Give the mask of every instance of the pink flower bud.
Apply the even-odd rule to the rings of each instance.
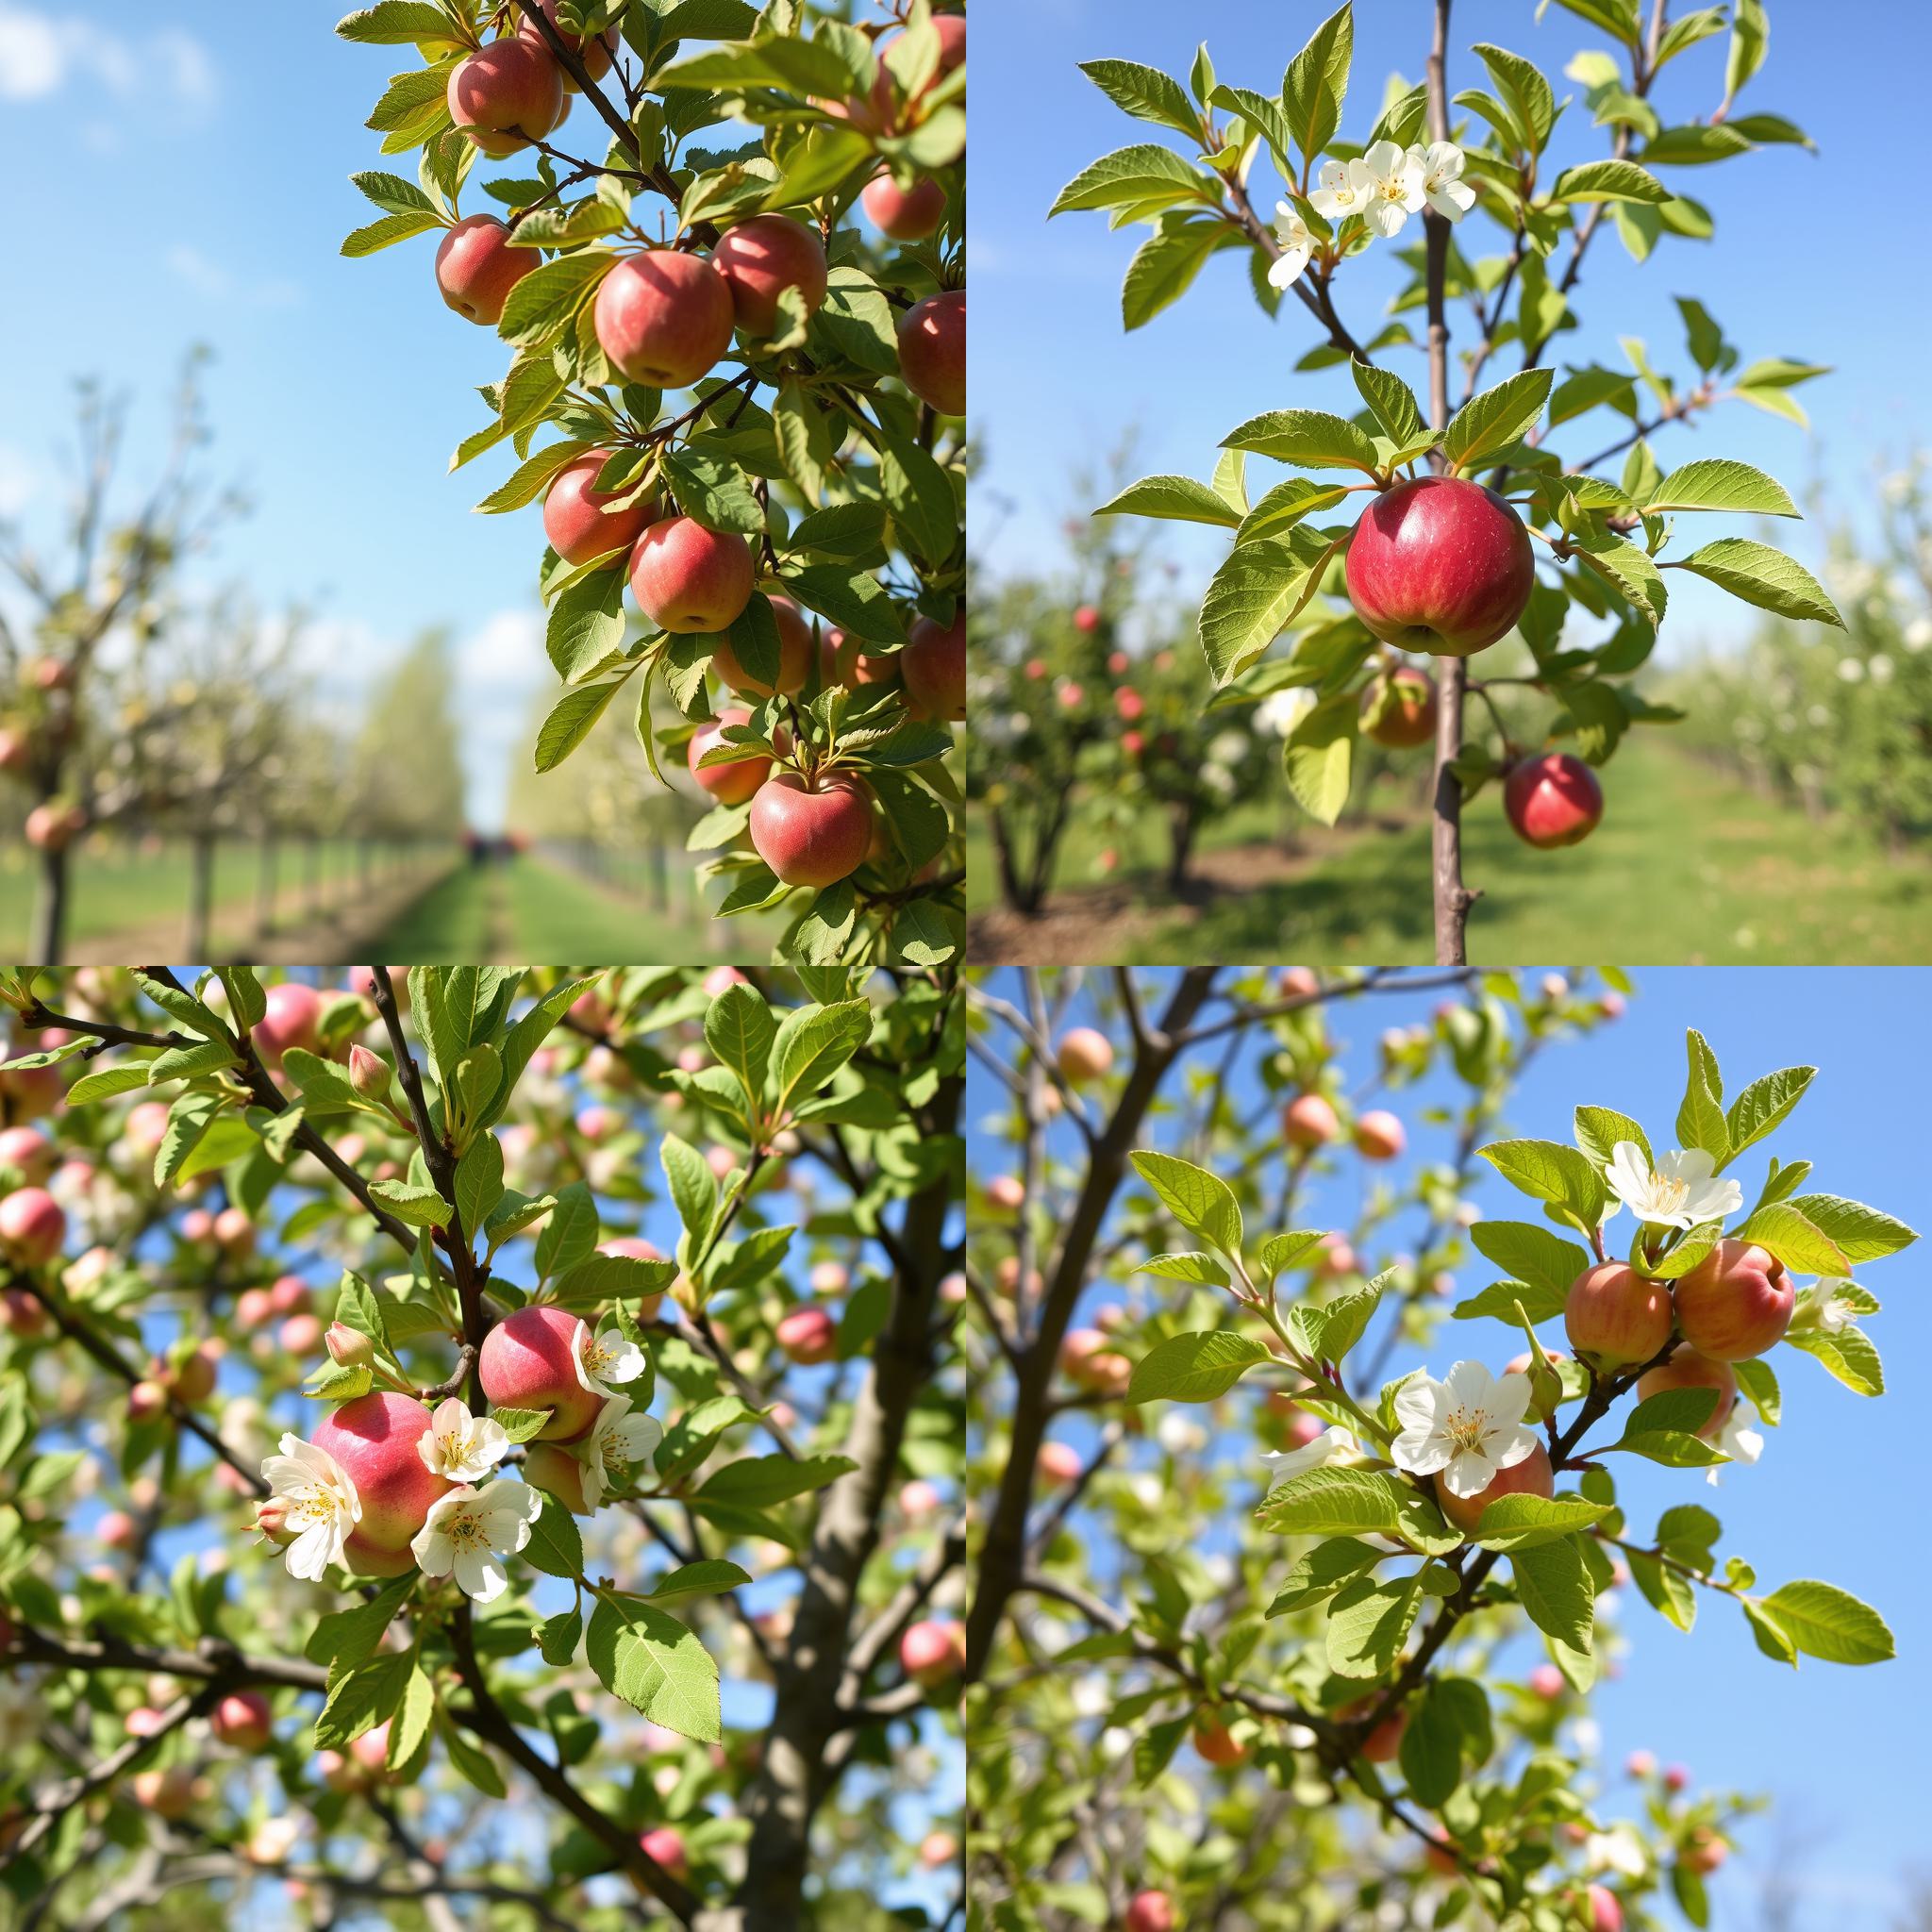
[[[348,1065],[349,1079],[357,1093],[367,1100],[378,1102],[387,1097],[391,1082],[391,1070],[383,1058],[358,1043],[350,1046]]]
[[[372,1367],[375,1357],[374,1344],[370,1337],[339,1322],[331,1324],[325,1336],[325,1345],[332,1360],[341,1367]]]
[[[259,1532],[279,1546],[284,1546],[294,1540],[296,1533],[288,1524],[288,1506],[283,1498],[272,1496],[258,1504],[256,1521]]]

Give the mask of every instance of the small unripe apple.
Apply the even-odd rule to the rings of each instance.
[[[387,1720],[351,1740],[349,1748],[350,1758],[365,1772],[386,1782],[394,1781],[387,1763],[391,1720]]]
[[[308,1283],[296,1274],[284,1274],[275,1279],[267,1291],[271,1307],[275,1314],[288,1315],[308,1311],[312,1304],[312,1294]]]
[[[646,617],[662,629],[678,635],[724,631],[745,610],[755,588],[756,571],[752,551],[742,537],[733,532],[711,531],[690,517],[670,516],[648,527],[638,540],[629,565],[631,590]]]
[[[950,626],[943,628],[930,619],[921,618],[911,626],[908,645],[898,658],[908,710],[922,719],[961,722],[966,718],[966,640],[964,608],[958,608]]]
[[[1356,525],[1346,552],[1345,575],[1351,603],[1373,635],[1404,650],[1464,658],[1500,640],[1514,626],[1527,604],[1536,578],[1529,537],[1516,510],[1493,491],[1467,479],[1430,475],[1404,482],[1374,496]]]
[[[860,778],[841,772],[810,780],[795,771],[779,771],[767,779],[753,798],[748,825],[753,847],[780,881],[788,885],[823,888],[848,877],[865,862],[873,833],[872,798]]]
[[[1091,635],[1098,630],[1103,620],[1101,611],[1093,606],[1084,604],[1075,608],[1073,617],[1074,627],[1084,635]]]
[[[1092,1392],[1113,1397],[1124,1392],[1132,1371],[1131,1361],[1115,1348],[1108,1335],[1096,1327],[1070,1329],[1062,1341],[1058,1366],[1069,1380]]]
[[[904,1633],[900,1646],[900,1663],[908,1675],[928,1690],[941,1687],[958,1675],[964,1667],[966,1647],[964,1625],[951,1620],[926,1619],[912,1624]]]
[[[1602,787],[1591,768],[1572,755],[1554,753],[1520,760],[1510,768],[1504,788],[1504,807],[1510,825],[1524,841],[1539,849],[1552,849],[1577,843],[1601,822],[1604,805]]]
[[[655,248],[621,259],[600,283],[593,308],[593,329],[607,358],[629,380],[660,388],[685,388],[700,379],[729,349],[735,322],[731,289],[708,260],[670,248]]]
[[[1593,1884],[1588,1888],[1584,1905],[1586,1932],[1624,1932],[1624,1919],[1622,1906],[1616,1894],[1604,1886]]]
[[[1319,1093],[1304,1092],[1285,1106],[1282,1118],[1284,1136],[1291,1147],[1307,1152],[1334,1141],[1341,1134],[1340,1121],[1331,1103]]]
[[[253,1253],[256,1240],[256,1231],[252,1219],[245,1210],[238,1207],[228,1207],[214,1217],[210,1232],[215,1244],[232,1259],[245,1259]]]
[[[942,1501],[940,1491],[934,1484],[923,1478],[913,1478],[903,1485],[898,1493],[898,1505],[902,1513],[909,1519],[918,1520],[933,1514],[941,1507]]]
[[[1545,1702],[1555,1702],[1563,1695],[1565,1681],[1560,1671],[1555,1665],[1544,1663],[1533,1668],[1527,1676],[1527,1685],[1532,1694]]]
[[[281,1349],[291,1355],[304,1356],[312,1353],[321,1343],[324,1332],[323,1324],[313,1313],[301,1312],[286,1317],[277,1330],[276,1342]]]
[[[272,1711],[267,1698],[258,1691],[245,1690],[227,1693],[217,1704],[209,1721],[216,1740],[233,1748],[250,1753],[264,1750],[272,1739]]]
[[[1362,735],[1388,748],[1410,749],[1434,741],[1438,711],[1435,684],[1424,673],[1410,667],[1403,667],[1374,675],[1364,690],[1359,708]]]
[[[606,1256],[649,1261],[660,1261],[667,1258],[654,1244],[639,1237],[618,1236],[600,1242],[597,1252]],[[661,1292],[641,1296],[632,1311],[638,1323],[646,1324],[657,1319],[663,1299]]]
[[[1226,1725],[1212,1718],[1197,1719],[1191,1739],[1196,1753],[1208,1763],[1220,1767],[1228,1767],[1241,1763],[1248,1756],[1247,1747],[1237,1740]]]
[[[599,492],[593,486],[613,451],[594,448],[559,469],[545,493],[542,517],[546,540],[567,563],[581,564],[632,545],[658,516],[658,503],[648,493],[627,507],[612,508],[614,500],[629,491]]]
[[[251,1034],[255,1046],[265,1065],[278,1069],[286,1051],[298,1048],[314,1054],[321,1051],[320,1029],[323,1008],[323,997],[313,987],[289,980],[270,987],[265,991],[266,1011]]]
[[[922,240],[937,232],[944,217],[947,197],[943,186],[931,176],[920,176],[910,188],[901,188],[887,172],[881,172],[867,186],[860,196],[861,206],[868,219],[888,237],[900,241]]]
[[[558,28],[558,38],[579,59],[591,82],[599,81],[611,68],[616,49],[616,28],[608,28],[601,34],[583,36]],[[549,50],[538,25],[525,14],[519,26],[519,37],[536,42]],[[538,0],[539,7],[554,27],[557,24],[558,0]],[[576,80],[558,62],[565,91],[575,93],[578,91]]]
[[[958,1861],[960,1852],[959,1840],[949,1832],[934,1831],[925,1835],[918,1848],[918,1857],[921,1864],[927,1870],[939,1870]]]
[[[1572,1286],[1565,1303],[1565,1326],[1570,1342],[1578,1355],[1592,1359],[1600,1370],[1609,1374],[1651,1360],[1669,1341],[1674,1322],[1669,1287],[1641,1275],[1623,1263],[1606,1262],[1585,1271]]]
[[[902,376],[908,389],[941,415],[957,417],[964,414],[966,396],[966,343],[965,290],[959,289],[925,297],[908,310],[899,323],[897,336]]]
[[[985,1191],[988,1204],[997,1210],[1006,1213],[1017,1212],[1025,1202],[1025,1187],[1018,1176],[1009,1174],[996,1175],[987,1182]]]
[[[779,643],[779,671],[775,687],[750,675],[741,663],[727,637],[721,637],[712,656],[712,668],[724,683],[733,691],[765,699],[777,693],[795,694],[803,689],[811,667],[812,633],[809,622],[798,605],[783,596],[769,599]]]
[[[65,1212],[43,1188],[32,1186],[14,1191],[0,1200],[0,1254],[23,1269],[39,1269],[48,1264],[61,1252],[67,1226]]]
[[[563,121],[566,110],[562,74],[548,48],[538,42],[510,36],[489,42],[456,65],[447,83],[446,102],[453,124],[487,157],[501,158],[550,134]]]
[[[1060,1074],[1070,1084],[1078,1085],[1106,1077],[1113,1064],[1113,1048],[1106,1035],[1091,1027],[1074,1027],[1063,1036],[1057,1050],[1057,1061]]]
[[[1474,1497],[1457,1497],[1448,1490],[1440,1473],[1433,1479],[1437,1502],[1445,1519],[1466,1535],[1475,1534],[1485,1507],[1507,1494],[1526,1494],[1548,1498],[1554,1494],[1554,1470],[1546,1449],[1538,1441],[1526,1457],[1501,1471]]]
[[[1381,1160],[1395,1159],[1405,1151],[1406,1132],[1401,1120],[1390,1111],[1373,1109],[1357,1117],[1352,1134],[1355,1146],[1365,1158]]]
[[[748,724],[751,714],[741,707],[727,707],[712,722],[700,726],[688,742],[687,760],[691,774],[703,791],[724,804],[741,804],[755,796],[769,777],[773,761],[768,754],[759,753],[728,762],[703,766],[701,761],[708,751],[726,742],[723,734],[725,724]]]
[[[639,1840],[641,1848],[669,1874],[682,1881],[689,1877],[688,1855],[680,1832],[669,1825],[653,1828],[641,1834]]]
[[[174,1367],[169,1377],[169,1385],[176,1397],[187,1404],[198,1404],[208,1399],[216,1387],[216,1369],[214,1359],[200,1348],[187,1355]]]
[[[16,775],[26,772],[31,760],[31,743],[25,733],[8,726],[0,726],[0,774]]]
[[[1150,1889],[1138,1891],[1129,1902],[1123,1922],[1124,1932],[1175,1932],[1176,1921],[1172,1899],[1163,1891]]]
[[[580,1318],[552,1305],[527,1305],[498,1323],[486,1337],[477,1362],[485,1396],[496,1407],[554,1409],[551,1419],[538,1433],[536,1440],[572,1441],[583,1436],[593,1424],[605,1398],[579,1381],[573,1344]]]
[[[798,290],[808,315],[822,306],[827,288],[827,263],[821,237],[798,221],[779,214],[761,214],[733,225],[720,237],[713,249],[710,262],[729,287],[737,325],[758,340],[772,337],[777,326],[779,295],[787,288]]]
[[[809,1304],[791,1309],[777,1324],[775,1333],[780,1347],[791,1361],[804,1365],[814,1365],[834,1359],[837,1352],[837,1325],[830,1312],[819,1305]]]
[[[139,1807],[170,1823],[183,1818],[192,1807],[195,1796],[194,1780],[189,1770],[181,1765],[163,1769],[147,1769],[135,1774],[130,1782],[130,1788]]]
[[[1050,1440],[1041,1443],[1036,1457],[1036,1478],[1041,1488],[1052,1490],[1066,1487],[1078,1479],[1085,1466],[1079,1453],[1072,1444],[1057,1440]]]
[[[1795,1286],[1782,1263],[1757,1244],[1724,1239],[1674,1286],[1677,1323],[1687,1341],[1706,1356],[1725,1363],[1756,1357],[1778,1342],[1789,1327],[1795,1306]]]
[[[1677,1348],[1667,1361],[1641,1376],[1637,1391],[1640,1401],[1676,1388],[1707,1388],[1715,1391],[1718,1398],[1708,1419],[1694,1433],[1709,1441],[1716,1440],[1735,1407],[1739,1389],[1736,1376],[1726,1361],[1711,1357],[1688,1345]]]
[[[492,215],[478,213],[460,220],[448,230],[436,252],[434,266],[436,279],[447,307],[474,323],[495,327],[512,288],[543,262],[539,249],[515,246],[506,225]]]
[[[361,1518],[345,1544],[345,1564],[360,1574],[397,1574],[383,1566],[401,1554],[406,1568],[414,1566],[408,1545],[423,1527],[430,1507],[454,1486],[429,1470],[417,1446],[430,1425],[429,1411],[420,1403],[398,1393],[375,1391],[344,1404],[324,1419],[311,1435],[312,1445],[333,1457],[354,1483],[361,1504]]]

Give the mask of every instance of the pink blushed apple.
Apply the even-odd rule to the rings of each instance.
[[[899,323],[897,336],[902,377],[909,390],[942,416],[962,416],[965,410],[967,349],[965,291],[962,288],[925,297],[908,310]]]
[[[899,659],[908,708],[918,718],[961,722],[966,718],[966,644],[964,608],[957,610],[951,625],[943,627],[928,618],[921,618],[911,626],[908,641]]]
[[[796,289],[808,315],[822,306],[827,288],[827,263],[821,237],[800,222],[779,214],[760,214],[734,225],[718,239],[711,255],[712,266],[729,286],[737,325],[756,339],[770,338],[777,328],[779,296],[785,289]]]
[[[612,508],[614,498],[627,491],[599,492],[594,488],[597,476],[614,452],[597,448],[584,454],[559,470],[545,493],[542,517],[546,539],[567,563],[579,564],[632,545],[658,516],[658,503],[649,494],[628,507]]]
[[[630,588],[645,616],[663,630],[676,634],[722,633],[741,614],[751,598],[757,578],[753,553],[743,538],[733,532],[712,531],[690,517],[673,515],[648,526],[638,540],[630,562]]]
[[[429,1470],[416,1445],[430,1427],[429,1411],[419,1402],[398,1393],[376,1391],[350,1400],[323,1420],[310,1438],[315,1447],[331,1456],[355,1483],[362,1516],[345,1544],[345,1563],[359,1574],[392,1574],[415,1566],[408,1546],[423,1526],[432,1505],[454,1486]]]
[[[470,321],[493,327],[499,322],[509,292],[517,283],[543,262],[540,250],[513,245],[507,225],[488,214],[475,214],[457,223],[446,232],[435,254],[434,269],[437,283],[448,307]]]
[[[942,184],[928,175],[920,177],[908,188],[901,188],[889,174],[882,172],[869,183],[859,198],[866,217],[888,238],[902,241],[923,240],[936,232],[944,218],[947,197]]]
[[[511,36],[489,42],[458,63],[451,73],[446,91],[446,104],[453,123],[484,155],[501,158],[553,132],[566,113],[562,75],[549,49],[539,42]]]
[[[554,1410],[550,1420],[538,1431],[537,1440],[567,1441],[581,1438],[593,1424],[605,1398],[580,1382],[572,1344],[582,1318],[554,1306],[532,1304],[512,1312],[490,1330],[479,1354],[478,1370],[484,1391],[493,1406]]]
[[[927,1619],[914,1623],[904,1632],[900,1646],[900,1662],[907,1675],[929,1690],[940,1688],[958,1676],[965,1665],[965,1626],[952,1620]]]
[[[752,802],[748,829],[755,849],[783,884],[823,889],[847,877],[864,864],[874,833],[870,793],[858,777],[841,773],[809,780],[797,772],[780,771],[762,784]]]
[[[1723,1363],[1743,1360],[1761,1355],[1785,1336],[1795,1307],[1795,1286],[1781,1261],[1755,1243],[1725,1239],[1675,1284],[1674,1297],[1678,1324],[1687,1341],[1704,1355]]]
[[[1674,1321],[1671,1292],[1665,1284],[1641,1276],[1625,1265],[1607,1261],[1585,1271],[1573,1284],[1565,1303],[1565,1328],[1573,1347],[1606,1373],[1614,1373],[1652,1359],[1670,1340]]]
[[[1474,1535],[1486,1506],[1503,1496],[1521,1493],[1548,1498],[1554,1493],[1554,1469],[1543,1444],[1537,1442],[1527,1457],[1502,1470],[1474,1497],[1458,1497],[1449,1491],[1439,1474],[1433,1480],[1438,1505],[1446,1520],[1466,1534]]]
[[[1739,1390],[1736,1375],[1727,1362],[1711,1357],[1688,1345],[1678,1347],[1666,1362],[1645,1373],[1639,1380],[1638,1394],[1640,1401],[1676,1389],[1707,1389],[1715,1391],[1717,1399],[1709,1416],[1694,1433],[1707,1441],[1716,1441],[1735,1406]]]
[[[1604,801],[1600,781],[1590,766],[1571,754],[1551,754],[1521,759],[1509,769],[1504,787],[1504,807],[1509,824],[1524,841],[1539,849],[1552,849],[1577,843],[1593,830],[1603,816]]]
[[[769,600],[779,644],[779,669],[775,687],[752,675],[740,662],[727,636],[721,639],[712,656],[712,667],[722,681],[734,691],[766,699],[777,693],[795,694],[803,689],[810,670],[812,644],[811,625],[799,606],[788,598],[774,597]]]
[[[668,248],[656,248],[620,259],[600,284],[592,311],[596,339],[612,364],[628,379],[660,388],[684,388],[701,378],[728,350],[735,322],[731,289],[711,263],[694,255]]]
[[[723,727],[729,724],[742,725],[749,723],[750,713],[741,707],[726,707],[712,723],[701,725],[688,742],[687,758],[689,772],[700,788],[724,804],[741,804],[752,799],[766,782],[773,763],[768,754],[758,754],[708,766],[701,763],[707,753],[725,743]]]

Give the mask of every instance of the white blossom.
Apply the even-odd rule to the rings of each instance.
[[[1341,1457],[1357,1454],[1358,1445],[1354,1436],[1345,1428],[1336,1425],[1328,1428],[1307,1444],[1291,1451],[1264,1452],[1260,1459],[1269,1466],[1269,1493],[1301,1474]]]
[[[1592,1833],[1587,1838],[1584,1848],[1584,1863],[1591,1873],[1613,1871],[1629,1879],[1641,1879],[1647,1869],[1647,1854],[1641,1839],[1632,1826],[1619,1823],[1607,1831]]]
[[[507,1453],[510,1443],[502,1425],[491,1418],[473,1416],[462,1400],[452,1396],[441,1402],[432,1413],[430,1429],[418,1439],[418,1452],[431,1472],[458,1483],[475,1483],[489,1475]]]
[[[1674,1150],[1664,1155],[1653,1170],[1637,1142],[1617,1141],[1605,1181],[1618,1203],[1632,1209],[1645,1225],[1687,1229],[1709,1222],[1720,1221],[1741,1207],[1742,1190],[1736,1178],[1714,1178],[1715,1158],[1705,1149]]]
[[[1291,688],[1277,691],[1261,700],[1257,708],[1257,722],[1263,728],[1282,738],[1287,738],[1303,718],[1313,709],[1316,702],[1313,692],[1304,688]]]
[[[1825,1334],[1839,1335],[1852,1324],[1857,1311],[1840,1291],[1855,1286],[1850,1280],[1842,1277],[1823,1277],[1817,1281],[1812,1291],[1816,1304],[1818,1327]]]
[[[1766,1442],[1762,1433],[1749,1425],[1746,1412],[1741,1406],[1734,1409],[1722,1427],[1715,1445],[1734,1462],[1754,1466],[1760,1458]],[[1719,1486],[1719,1466],[1714,1466],[1707,1471],[1707,1481],[1709,1486]]]
[[[608,1397],[615,1393],[614,1386],[633,1381],[645,1371],[645,1358],[639,1346],[609,1327],[593,1334],[587,1324],[580,1321],[574,1334],[572,1351],[579,1383],[587,1390]]]
[[[1292,284],[1304,271],[1315,246],[1314,238],[1301,216],[1288,201],[1277,202],[1274,221],[1275,232],[1280,251],[1268,272],[1268,280],[1276,290],[1284,290]]]
[[[1499,1474],[1533,1454],[1538,1437],[1523,1421],[1531,1394],[1528,1375],[1494,1376],[1480,1363],[1467,1360],[1456,1363],[1442,1382],[1422,1373],[1405,1383],[1394,1398],[1395,1415],[1404,1427],[1391,1445],[1391,1456],[1397,1466],[1414,1474],[1441,1474],[1445,1488],[1458,1499],[1478,1496]]]
[[[1363,159],[1357,158],[1349,161],[1328,160],[1319,170],[1318,184],[1308,198],[1316,212],[1333,225],[1349,217],[1366,213],[1372,177]]]
[[[629,1397],[617,1394],[604,1406],[581,1452],[583,1498],[588,1508],[596,1509],[607,1494],[628,1488],[639,1466],[648,1466],[662,1438],[662,1426],[649,1414],[632,1414]]]
[[[409,1546],[425,1574],[437,1579],[454,1574],[458,1588],[470,1598],[488,1605],[508,1589],[508,1574],[502,1558],[524,1548],[543,1505],[541,1492],[520,1482],[498,1481],[480,1491],[465,1486],[450,1491],[431,1506],[424,1526]]]
[[[1451,223],[1457,223],[1476,200],[1475,192],[1462,180],[1465,155],[1457,145],[1447,142],[1433,142],[1425,149],[1417,145],[1408,150],[1408,158],[1418,163],[1423,171],[1422,192],[1428,205]]]
[[[1368,175],[1366,217],[1379,234],[1390,239],[1400,233],[1408,216],[1424,207],[1424,172],[1419,150],[1406,151],[1389,140],[1374,142],[1361,159]]]
[[[286,1568],[291,1575],[312,1581],[322,1580],[329,1567],[341,1561],[344,1543],[362,1515],[360,1500],[354,1480],[327,1452],[287,1432],[280,1438],[280,1453],[265,1457],[260,1469],[274,1498],[283,1504],[285,1525],[294,1535],[286,1551]]]

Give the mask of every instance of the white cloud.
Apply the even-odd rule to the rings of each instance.
[[[297,305],[301,299],[300,286],[285,278],[273,278],[258,283],[243,283],[233,273],[191,244],[177,243],[169,249],[165,262],[172,273],[196,293],[229,306],[242,305],[259,309],[285,308]]]
[[[94,21],[48,13],[0,0],[0,99],[30,101],[47,98],[71,85],[94,85],[119,100],[160,107],[179,119],[197,119],[215,98],[215,67],[203,44],[186,33],[167,28],[134,39],[116,34]]]

